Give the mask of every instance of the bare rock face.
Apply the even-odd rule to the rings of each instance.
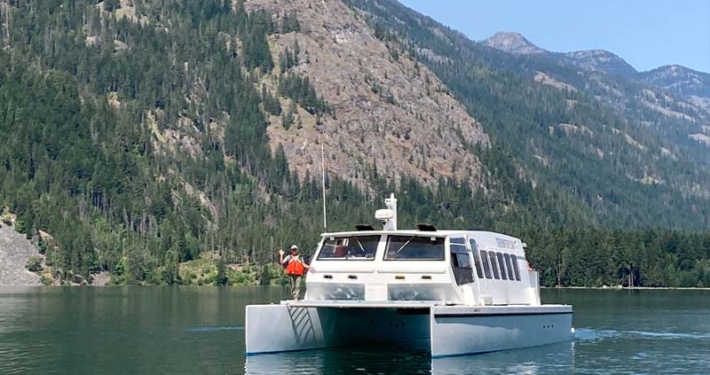
[[[483,42],[487,46],[511,53],[518,54],[540,54],[548,52],[538,47],[528,40],[522,35],[516,32],[506,32],[497,32]]]
[[[293,50],[298,42],[299,64],[289,69],[289,74],[308,76],[318,94],[323,97],[334,111],[334,116],[326,115],[320,121],[299,107],[296,124],[285,130],[279,118],[273,116],[268,131],[273,150],[282,145],[290,163],[303,176],[307,171],[312,175],[320,175],[321,146],[324,142],[326,170],[329,174],[366,186],[364,175],[376,167],[379,174],[396,181],[404,174],[415,177],[424,184],[431,185],[440,177],[460,179],[468,178],[475,184],[480,173],[480,161],[465,148],[474,144],[488,145],[489,141],[481,126],[449,92],[448,88],[429,70],[378,39],[359,14],[340,1],[308,0],[253,0],[245,3],[247,10],[264,9],[271,14],[276,25],[284,13],[296,11],[302,31],[273,35],[269,41],[277,69],[260,84],[275,94],[278,86],[279,56],[287,49]],[[287,109],[291,100],[282,98],[282,106]]]
[[[34,256],[39,255],[34,245],[21,234],[17,232],[8,225],[0,222],[0,286],[26,286],[41,285],[39,276],[28,271],[25,267],[30,256]]]

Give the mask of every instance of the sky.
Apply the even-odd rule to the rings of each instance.
[[[605,0],[599,1],[555,0],[398,0],[403,4],[465,34],[472,40],[483,40],[498,31],[517,31],[537,46],[551,51],[560,52],[593,49],[605,49],[618,55],[640,71],[646,71],[663,65],[678,64],[696,70],[710,73],[710,0]]]

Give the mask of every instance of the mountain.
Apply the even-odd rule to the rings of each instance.
[[[661,88],[684,98],[692,103],[710,110],[710,74],[696,71],[679,65],[669,65],[657,68],[650,71],[641,73],[641,77],[642,81],[652,86]]]
[[[638,73],[633,67],[620,57],[606,50],[588,50],[584,51],[576,51],[563,54],[565,60],[582,69],[590,71],[596,71],[611,75],[617,75],[625,77],[633,77]]]
[[[484,44],[490,47],[498,49],[507,52],[517,54],[541,54],[549,52],[536,46],[519,33],[515,32],[497,32],[492,36],[485,40]]]
[[[612,75],[619,75],[625,77],[635,77],[638,73],[633,67],[620,57],[606,50],[587,50],[565,53],[551,52],[538,47],[519,33],[515,32],[498,32],[482,42],[483,45],[510,53],[524,55],[545,55],[562,63],[571,65],[584,70],[600,72]]]
[[[670,139],[687,149],[687,155],[703,163],[710,162],[706,149],[710,144],[710,139],[707,134],[710,130],[706,124],[710,121],[710,74],[695,71],[676,65],[661,67],[648,72],[638,72],[624,60],[610,52],[603,50],[580,51],[565,53],[558,53],[541,50],[518,33],[497,33],[482,44],[506,52],[512,52],[507,44],[517,41],[525,46],[511,56],[498,56],[486,62],[490,66],[528,75],[537,81],[563,90],[583,90],[618,110],[623,117],[637,120],[641,123],[654,125],[656,133],[663,138]],[[519,59],[521,54],[530,56],[513,66],[509,61],[511,57]],[[523,51],[537,51],[532,54]]]
[[[109,272],[113,284],[269,284],[284,272],[269,265],[277,248],[294,243],[312,250],[323,227],[322,196],[326,199],[328,232],[347,229],[358,223],[376,223],[371,216],[384,193],[400,194],[400,225],[431,222],[442,227],[491,229],[525,237],[546,284],[561,280],[588,285],[618,282],[636,271],[645,285],[697,285],[705,269],[701,262],[710,242],[696,232],[710,227],[710,154],[702,136],[709,112],[674,93],[613,71],[620,62],[604,54],[569,56],[540,50],[522,37],[503,33],[495,39],[513,54],[472,40],[392,0],[314,0],[190,1],[134,0],[23,2],[0,0],[0,45],[0,131],[4,136],[0,150],[0,205],[17,217],[12,226],[35,243],[44,258],[45,273],[65,282],[86,282],[99,272]],[[559,275],[563,258],[595,263],[595,267],[570,267],[567,275]]]

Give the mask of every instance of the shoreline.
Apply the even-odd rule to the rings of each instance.
[[[603,287],[596,287],[574,286],[565,286],[559,287],[555,286],[551,287],[547,287],[541,286],[540,289],[571,289],[594,290],[703,290],[710,291],[710,287],[617,287],[613,286]]]

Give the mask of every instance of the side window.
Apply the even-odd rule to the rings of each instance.
[[[519,267],[518,257],[514,256],[512,256],[513,270],[514,270],[515,278],[518,281],[520,281],[520,275],[518,267]]]
[[[455,253],[457,260],[457,265],[459,268],[472,269],[469,255],[467,254],[457,253],[456,255]]]
[[[450,244],[461,245],[465,246],[466,243],[464,238],[462,237],[453,237],[455,238],[450,238]]]
[[[489,252],[488,255],[489,255],[489,259],[493,273],[494,278],[496,279],[500,279],[500,276],[498,268],[496,261],[496,256],[494,252]]]
[[[481,258],[479,251],[477,248],[475,240],[471,239],[469,241],[472,251],[474,255],[474,261],[477,275],[479,279],[483,279],[483,272]]]
[[[449,243],[451,259],[451,263],[454,276],[457,285],[463,285],[471,283],[474,281],[469,252],[466,246],[465,238],[450,238]]]
[[[480,251],[480,255],[482,262],[482,266],[485,273],[485,277],[488,279],[492,279],[489,261],[488,253],[485,251]]]
[[[506,266],[504,258],[502,253],[498,252],[496,254],[500,270],[501,276],[503,280],[507,280],[508,278],[506,272]]]
[[[509,280],[515,280],[515,278],[513,268],[514,268],[513,263],[511,260],[511,258],[510,254],[506,254],[508,253],[504,254],[505,259],[508,273]]]

